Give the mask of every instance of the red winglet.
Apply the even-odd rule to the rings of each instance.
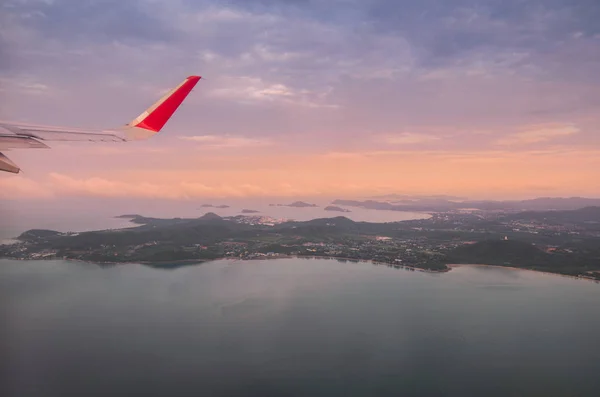
[[[178,86],[165,95],[158,101],[129,124],[131,126],[141,128],[155,132],[159,132],[201,78],[201,76],[189,76]]]

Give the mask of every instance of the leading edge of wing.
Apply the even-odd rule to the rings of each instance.
[[[27,138],[31,140],[44,141],[79,141],[102,142],[121,142],[126,141],[126,138],[121,136],[118,131],[103,131],[75,129],[60,127],[33,126],[27,125],[0,123],[0,126],[13,134],[5,135],[0,133],[0,141],[19,138]]]

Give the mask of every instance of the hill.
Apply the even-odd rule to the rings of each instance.
[[[319,207],[315,204],[308,203],[301,201],[296,201],[286,206],[291,207],[301,208],[310,207]]]
[[[44,239],[53,238],[62,235],[62,233],[55,231],[51,230],[39,229],[31,229],[21,234],[21,235],[16,238],[21,241],[28,241],[32,242],[37,240]]]
[[[558,248],[551,253],[542,251],[532,244],[520,241],[502,240],[487,240],[472,244],[464,245],[457,248],[448,253],[446,257],[447,263],[464,264],[480,264],[506,266],[576,276],[590,276],[591,272],[600,272],[600,249],[597,244],[597,239],[592,242],[582,241],[578,247],[564,248]]]
[[[508,219],[518,220],[541,221],[548,223],[564,224],[567,223],[600,223],[600,206],[594,206],[573,210],[538,211],[527,211],[507,216]]]
[[[477,243],[464,245],[457,248],[448,254],[448,260],[454,263],[473,264],[504,265],[525,265],[529,266],[547,264],[549,260],[549,254],[542,251],[532,244],[520,241],[508,240],[486,240]]]
[[[326,206],[324,209],[325,211],[340,212],[348,213],[351,212],[350,210],[346,209],[336,206]]]
[[[418,267],[433,270],[444,270],[449,263],[485,264],[517,267],[566,274],[600,278],[600,235],[594,228],[597,224],[584,228],[579,224],[572,227],[548,225],[548,217],[585,220],[594,219],[600,210],[597,206],[574,211],[560,211],[512,214],[524,218],[540,216],[547,220],[540,224],[520,225],[509,222],[505,224],[483,219],[476,215],[448,215],[422,220],[382,223],[356,222],[344,216],[270,224],[247,222],[243,216],[223,218],[213,212],[194,219],[181,218],[163,219],[136,216],[131,219],[138,227],[122,229],[75,233],[63,233],[47,230],[30,230],[19,237],[20,243],[0,247],[0,256],[23,259],[48,258],[70,258],[99,262],[159,262],[212,259],[222,257],[250,258],[271,253],[349,258]],[[527,230],[514,232],[515,227]],[[501,240],[507,234],[510,240]],[[472,244],[467,241],[479,241]]]
[[[361,201],[353,200],[334,200],[331,204],[338,205],[359,207],[368,209],[398,211],[446,211],[462,209],[473,209],[491,211],[536,211],[559,210],[573,210],[595,206],[600,206],[600,199],[574,197],[570,198],[539,198],[527,200],[515,201],[495,201],[491,200],[475,201],[452,201],[440,198],[433,199],[429,198],[421,198],[392,203],[372,200]]]

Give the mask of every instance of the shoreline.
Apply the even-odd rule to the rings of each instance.
[[[481,264],[449,264],[445,265],[449,268],[449,271],[455,268],[466,267],[485,267],[492,268],[507,269],[515,271],[527,271],[539,274],[543,274],[553,276],[559,276],[577,280],[590,281],[597,283],[600,283],[600,280],[592,278],[555,273],[544,271],[532,269],[524,268],[520,268],[512,266],[493,265]]]
[[[0,259],[22,261],[42,261],[59,260],[71,262],[78,262],[97,265],[116,265],[137,264],[161,269],[161,265],[184,265],[203,264],[209,262],[227,260],[237,262],[264,260],[289,259],[306,259],[313,260],[318,259],[348,261],[355,263],[365,263],[373,265],[381,265],[413,271],[434,274],[448,273],[455,268],[466,267],[483,267],[505,269],[516,271],[526,271],[553,276],[559,276],[576,280],[591,281],[600,284],[600,280],[592,278],[555,273],[531,269],[510,266],[479,264],[447,264],[445,269],[435,270],[403,265],[394,264],[373,260],[326,256],[282,255],[270,256],[251,258],[223,257],[211,259],[193,259],[170,261],[153,262],[145,261],[123,262],[97,262],[71,258],[46,258],[32,259],[0,258]]]
[[[448,265],[445,269],[435,270],[429,269],[378,261],[369,259],[360,259],[344,257],[327,256],[289,255],[278,255],[250,258],[228,257],[220,257],[212,259],[191,259],[168,261],[159,261],[155,262],[147,261],[124,261],[120,262],[110,261],[103,262],[72,258],[47,258],[25,259],[13,258],[5,257],[0,259],[20,261],[46,261],[59,260],[71,262],[78,262],[99,265],[117,265],[136,264],[159,267],[166,264],[173,265],[199,264],[216,261],[224,260],[239,261],[241,262],[248,261],[286,259],[317,259],[332,260],[349,261],[355,263],[366,263],[374,265],[384,265],[390,267],[400,268],[408,270],[430,273],[446,273],[451,270]]]
[[[315,259],[332,260],[347,261],[355,263],[366,263],[374,265],[381,265],[413,271],[436,274],[449,272],[452,269],[448,266],[444,269],[436,270],[378,261],[369,259],[360,259],[344,257],[327,256],[291,255],[282,254],[278,255],[250,258],[228,257],[222,257],[211,259],[192,259],[154,262],[148,261],[125,261],[119,262],[109,261],[103,262],[72,258],[44,258],[28,259],[10,258],[6,257],[1,259],[21,261],[46,261],[59,260],[71,262],[78,262],[97,265],[115,265],[138,264],[159,268],[163,265],[184,265],[201,264],[209,262],[224,260],[237,261],[241,262],[248,261],[266,260],[287,259]]]
[[[355,263],[367,263],[375,265],[384,265],[390,267],[400,268],[404,269],[429,273],[445,273],[451,270],[450,268],[446,267],[446,269],[435,270],[417,267],[378,261],[371,259],[359,259],[342,257],[326,256],[307,256],[301,255],[299,256],[289,256],[290,258],[309,259],[341,260],[349,261]]]

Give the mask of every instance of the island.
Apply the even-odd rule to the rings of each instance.
[[[240,212],[243,214],[253,214],[260,213],[260,211],[248,209],[244,209]]]
[[[175,267],[179,263],[194,263],[221,258],[252,259],[284,257],[289,256],[335,258],[340,260],[367,261],[405,269],[438,272],[449,271],[454,264],[482,264],[540,271],[593,280],[600,280],[600,207],[587,207],[575,210],[544,212],[453,212],[435,213],[428,219],[383,223],[357,222],[343,216],[302,221],[280,221],[267,217],[237,216],[225,218],[211,212],[199,218],[183,218],[165,219],[136,216],[130,220],[139,226],[133,228],[75,233],[65,233],[49,230],[30,230],[18,236],[18,243],[0,246],[0,257],[19,259],[73,259],[99,263],[125,263],[132,262]]]
[[[350,210],[346,209],[336,206],[327,206],[323,209],[326,211],[340,212],[347,213],[351,212]]]
[[[470,200],[456,201],[444,196],[428,196],[421,197],[418,196],[393,202],[387,201],[365,200],[366,201],[338,199],[333,201],[332,204],[376,210],[391,211],[408,211],[429,212],[433,211],[438,212],[464,210],[499,211],[527,211],[564,210],[574,210],[586,207],[600,206],[600,199],[575,197],[567,198],[538,198],[525,200],[501,201],[488,200],[476,201]]]
[[[223,209],[230,208],[230,206],[226,205],[218,205],[216,206],[212,204],[204,204],[200,206],[202,207],[200,208],[212,208]]]
[[[269,204],[269,206],[283,206],[290,207],[301,208],[318,207],[318,205],[304,202],[302,201],[295,201],[295,202],[288,204]]]

